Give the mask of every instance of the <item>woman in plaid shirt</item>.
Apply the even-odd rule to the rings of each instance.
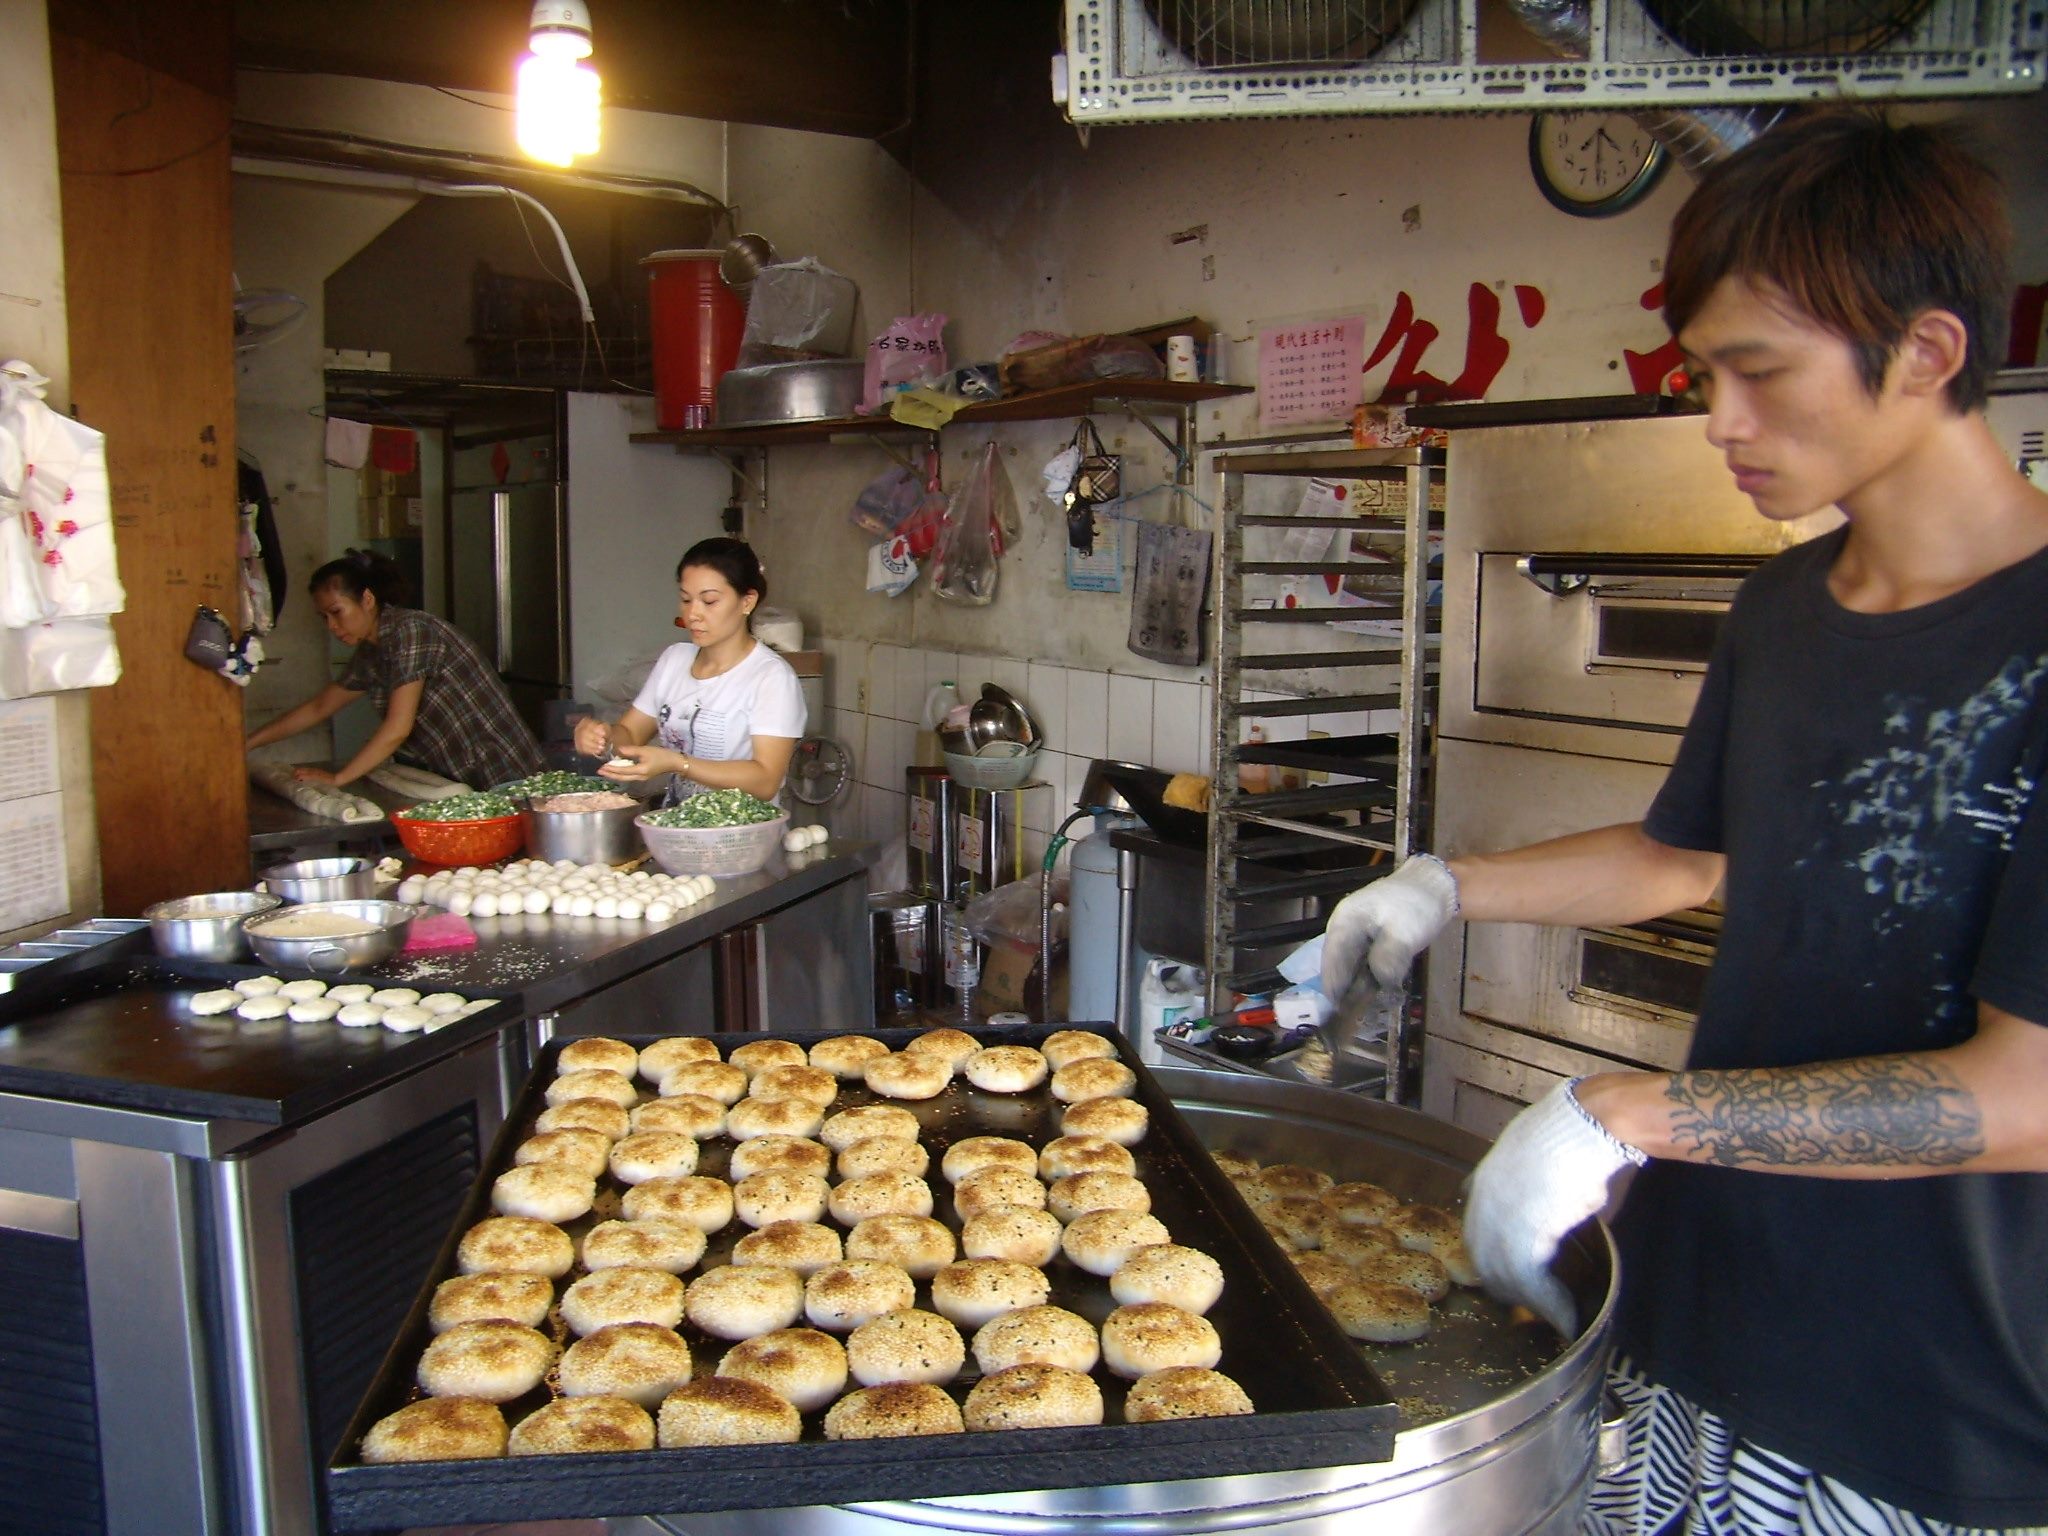
[[[315,570],[308,588],[333,637],[356,648],[340,679],[247,737],[250,749],[289,737],[323,722],[366,693],[384,720],[363,747],[338,771],[300,766],[294,776],[308,782],[345,786],[392,758],[480,788],[538,773],[544,765],[536,739],[518,715],[499,677],[468,637],[438,617],[404,605],[406,586],[397,562],[374,552],[354,549]]]

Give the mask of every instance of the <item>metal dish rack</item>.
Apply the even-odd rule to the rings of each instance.
[[[1431,608],[1430,531],[1441,528],[1443,453],[1432,448],[1230,453],[1218,459],[1223,498],[1214,550],[1215,693],[1206,949],[1209,1013],[1228,1011],[1233,993],[1265,993],[1287,985],[1274,968],[1291,948],[1321,932],[1329,910],[1345,895],[1387,872],[1427,841],[1429,741],[1435,718],[1437,612]],[[1336,1083],[1399,1103],[1420,1029],[1405,998],[1388,1039],[1359,1043],[1360,1060],[1335,1063]],[[1398,709],[1399,728],[1296,741],[1239,742],[1243,731],[1260,722]],[[1311,478],[1382,485],[1388,493],[1381,508],[1296,514],[1272,509],[1274,497]],[[1326,578],[1344,584],[1365,602],[1349,607],[1256,605],[1247,578]],[[1330,529],[1336,559],[1253,559],[1272,530]],[[1240,770],[1250,764],[1314,775],[1325,781],[1250,793],[1240,787]],[[1366,555],[1345,532],[1399,539],[1399,560]],[[1398,624],[1398,637],[1332,630],[1331,621]]]

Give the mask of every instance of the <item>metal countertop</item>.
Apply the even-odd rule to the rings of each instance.
[[[640,922],[545,916],[472,920],[480,941],[474,948],[409,955],[345,974],[346,979],[498,999],[509,1004],[431,1033],[401,1035],[328,1026],[206,1027],[189,1014],[189,995],[266,971],[260,963],[221,966],[165,961],[154,955],[146,932],[25,972],[0,1002],[0,1127],[72,1135],[206,1156],[308,1118],[407,1075],[526,1015],[552,1010],[863,872],[873,852],[869,844],[839,844],[791,856],[778,850],[763,872],[722,882],[713,898],[657,928]]]

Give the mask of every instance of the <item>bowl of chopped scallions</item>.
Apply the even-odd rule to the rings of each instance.
[[[517,854],[526,842],[527,816],[521,802],[500,792],[483,791],[424,802],[391,815],[391,822],[404,849],[421,862],[447,866],[493,863]]]
[[[731,789],[702,791],[673,806],[641,814],[636,821],[651,856],[671,876],[707,875],[716,878],[750,874],[764,867],[788,824],[787,812],[744,791]]]

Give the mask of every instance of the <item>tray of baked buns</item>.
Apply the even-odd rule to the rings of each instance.
[[[1108,1026],[1023,1025],[1004,1028],[557,1039],[546,1046],[410,1314],[324,1473],[332,1530],[813,1505],[1256,1473],[1387,1459],[1399,1409],[1122,1039]]]

